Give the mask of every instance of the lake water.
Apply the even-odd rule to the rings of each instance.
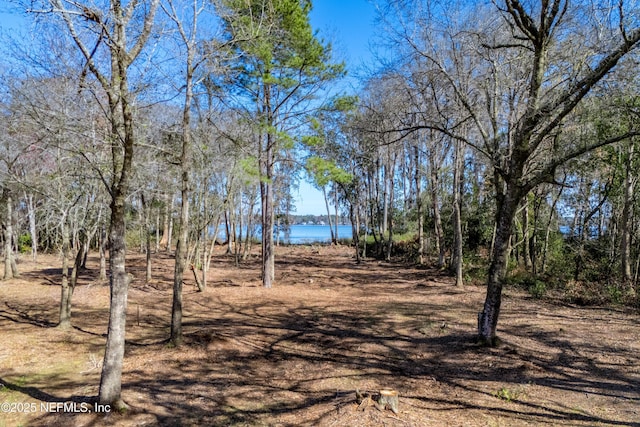
[[[280,236],[281,242],[293,244],[320,243],[329,243],[331,240],[331,233],[328,225],[294,225],[290,227],[291,231],[288,242],[282,232]],[[351,225],[338,225],[338,238],[352,238],[352,229]]]
[[[299,244],[322,243],[329,243],[331,240],[331,233],[328,225],[292,225],[290,228],[290,233],[287,240],[285,237],[284,233],[280,233],[280,242],[287,244]],[[352,238],[352,230],[351,225],[338,225],[338,238]],[[224,238],[224,233],[222,230],[219,234],[220,238]],[[259,238],[261,237],[259,230],[255,238]]]

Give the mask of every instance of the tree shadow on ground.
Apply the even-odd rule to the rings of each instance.
[[[590,393],[636,400],[637,380],[618,366],[597,365],[584,353],[610,351],[606,347],[577,348],[571,343],[550,333],[534,334],[522,331],[540,346],[561,349],[561,357],[547,358],[507,341],[501,348],[478,347],[472,334],[433,327],[433,336],[422,336],[414,331],[416,324],[412,319],[401,322],[383,322],[385,316],[377,316],[368,309],[354,308],[352,312],[334,312],[330,308],[299,306],[287,307],[276,313],[265,304],[255,303],[238,307],[219,301],[210,307],[214,316],[188,319],[185,323],[186,345],[181,350],[156,347],[154,351],[170,356],[162,360],[162,373],[150,378],[146,369],[129,371],[124,388],[132,392],[153,397],[153,405],[139,410],[153,417],[155,425],[261,425],[267,420],[283,416],[285,420],[314,406],[313,418],[304,418],[304,425],[324,425],[335,421],[340,408],[353,402],[353,392],[358,384],[374,384],[403,390],[402,396],[433,412],[457,409],[487,411],[513,419],[544,424],[579,422],[588,425],[630,425],[601,416],[579,413],[572,407],[561,403],[553,407],[514,398],[506,407],[492,392],[481,387],[482,382],[494,382],[496,391],[501,384],[534,384],[562,389],[568,393]],[[431,383],[446,394],[414,393],[406,386],[418,383]],[[438,313],[442,307],[424,304],[413,307],[423,313]],[[478,401],[445,393],[452,390],[486,398]],[[288,426],[298,425],[296,421],[284,421],[277,424]],[[625,356],[637,362],[637,355],[625,352]],[[505,337],[513,332],[505,330]]]
[[[401,396],[401,421],[385,420],[390,425],[420,425],[431,417],[442,421],[450,411],[468,411],[470,424],[479,413],[506,418],[511,424],[594,425],[639,425],[631,412],[622,421],[608,417],[606,413],[582,413],[572,399],[585,395],[623,401],[638,406],[638,373],[627,367],[640,365],[640,355],[624,345],[617,348],[594,340],[577,341],[567,334],[523,322],[519,306],[503,311],[502,347],[485,348],[477,345],[472,323],[459,318],[472,318],[478,304],[464,299],[470,289],[430,282],[416,289],[416,282],[429,273],[415,270],[403,271],[398,265],[376,271],[349,266],[355,284],[344,297],[355,299],[338,307],[311,300],[284,301],[269,297],[256,288],[238,287],[232,291],[248,293],[243,300],[228,300],[228,294],[186,292],[185,345],[176,349],[166,345],[170,300],[168,292],[144,291],[134,286],[130,307],[143,306],[140,316],[130,309],[128,341],[123,382],[124,397],[133,408],[128,414],[93,415],[86,425],[148,425],[171,426],[222,425],[382,425],[381,420],[365,421],[366,414],[355,411],[355,388],[374,390],[385,387],[399,389]],[[44,387],[22,387],[13,382],[7,387],[40,401],[61,401]],[[74,425],[72,414],[43,414],[29,425]],[[536,388],[561,390],[568,400],[549,402],[528,392]],[[577,317],[544,314],[550,322],[570,325],[577,322]],[[507,400],[495,392],[505,388],[517,392]],[[81,323],[77,329],[88,336],[97,335]],[[430,303],[435,295],[448,297],[444,303]],[[9,321],[21,317],[12,309]],[[91,398],[76,395],[63,401]],[[630,324],[626,318],[619,325]]]

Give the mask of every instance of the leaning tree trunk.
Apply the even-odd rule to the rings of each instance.
[[[86,233],[81,230],[75,258],[71,273],[67,284],[68,272],[69,238],[67,229],[67,235],[63,244],[63,262],[62,285],[62,294],[60,312],[60,322],[58,326],[63,329],[71,328],[72,297],[77,284],[78,275],[79,271],[82,267],[85,251],[88,246],[88,237]]]
[[[496,225],[495,240],[489,269],[486,298],[482,312],[478,313],[478,333],[480,341],[487,345],[495,345],[497,341],[496,336],[497,324],[500,312],[503,281],[506,275],[510,248],[510,240],[512,233],[514,221],[521,195],[513,186],[508,184],[505,194],[498,207]]]

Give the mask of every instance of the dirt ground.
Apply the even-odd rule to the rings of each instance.
[[[154,280],[145,287],[143,256],[134,253],[129,261],[134,278],[129,295],[126,354],[122,382],[124,398],[132,409],[124,414],[95,411],[108,315],[109,287],[96,282],[98,259],[91,258],[73,298],[73,330],[56,329],[60,291],[60,260],[53,255],[40,256],[38,263],[21,259],[21,278],[0,283],[0,426],[539,426],[640,426],[640,315],[619,309],[576,307],[535,300],[515,290],[506,289],[499,329],[503,346],[486,349],[475,344],[476,319],[485,293],[481,286],[453,287],[451,279],[437,270],[371,260],[356,266],[348,247],[302,246],[277,248],[276,286],[268,291],[260,287],[258,256],[239,266],[220,252],[213,259],[207,291],[196,293],[192,275],[185,282],[184,346],[173,348],[167,344],[172,298],[172,259],[166,254],[154,254]],[[358,409],[356,389],[366,396],[387,388],[399,391],[399,414],[371,406]]]

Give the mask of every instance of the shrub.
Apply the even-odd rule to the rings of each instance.
[[[18,249],[20,253],[27,253],[31,252],[32,248],[32,242],[31,235],[28,233],[23,233],[25,234],[21,234],[18,238]]]

